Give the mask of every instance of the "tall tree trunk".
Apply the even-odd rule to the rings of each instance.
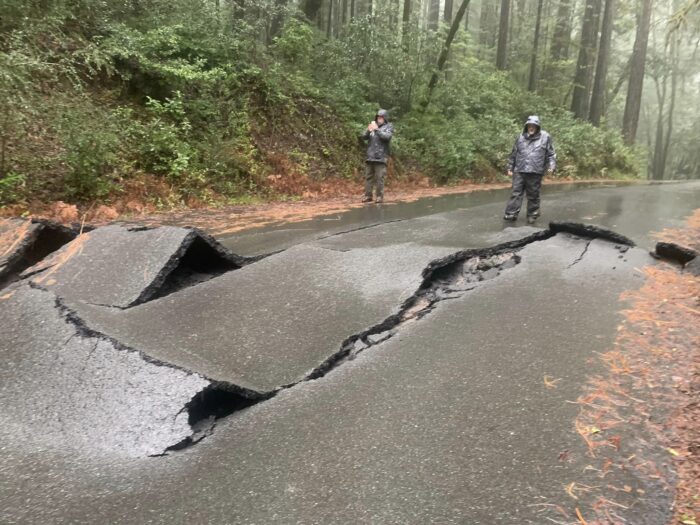
[[[542,43],[540,56],[542,60],[542,65],[539,71],[543,72],[548,71],[549,67],[548,63],[550,50],[552,33],[551,26],[553,25],[551,21],[553,19],[552,10],[553,9],[552,0],[545,0],[543,15],[544,25],[544,29],[542,32]]]
[[[404,0],[402,19],[402,45],[405,52],[408,52],[408,38],[410,27],[411,14],[412,4],[412,0]]]
[[[494,47],[497,15],[496,10],[496,0],[482,0],[481,6],[479,30],[479,43],[482,48],[490,48]]]
[[[638,24],[630,66],[630,76],[624,113],[622,131],[626,143],[630,145],[635,142],[639,118],[643,85],[652,7],[653,0],[643,0],[642,13]]]
[[[603,18],[596,70],[591,99],[589,119],[592,124],[597,127],[600,125],[601,118],[605,112],[606,88],[606,84],[612,35],[614,12],[615,8],[614,4],[615,0],[605,0],[605,4]]]
[[[453,15],[453,0],[445,0],[443,16],[443,21],[447,24],[451,24]]]
[[[329,40],[332,36],[332,24],[333,10],[334,12],[333,6],[334,0],[328,0],[328,14],[327,19],[326,36]]]
[[[671,95],[667,123],[666,137],[663,151],[664,171],[666,170],[668,161],[671,144],[671,138],[673,130],[673,124],[675,105],[676,101],[679,59],[678,41],[672,48],[673,58],[671,76]]]
[[[537,82],[537,61],[538,47],[540,38],[541,20],[542,16],[543,0],[538,0],[535,30],[529,77],[528,90],[533,92],[536,90]]]
[[[434,88],[437,84],[440,72],[443,70],[448,56],[451,44],[459,28],[459,26],[469,4],[470,0],[463,0],[452,23],[444,45],[438,59],[436,71],[434,71],[428,86],[428,93],[423,103],[423,110],[427,107],[430,102]]]
[[[581,34],[581,40],[574,83],[571,110],[577,118],[584,119],[588,117],[593,70],[595,59],[595,52],[598,36],[598,25],[601,0],[587,0],[586,2]]]
[[[334,0],[335,5],[334,8],[333,23],[334,27],[333,28],[333,32],[336,37],[340,34],[341,22],[342,0]]]
[[[652,172],[654,179],[663,180],[667,171],[668,157],[670,149],[677,88],[678,50],[677,41],[671,41],[669,55],[670,70],[663,71],[663,80],[660,89],[658,78],[654,78],[656,87],[658,103],[658,113],[656,139],[652,164],[653,168]],[[664,110],[666,106],[667,96],[667,88],[670,73],[671,83],[670,98],[668,110],[668,114],[664,116]],[[666,128],[664,131],[664,117],[666,120]]]
[[[435,31],[438,29],[440,14],[440,9],[439,11],[440,4],[440,0],[429,0],[428,26],[428,30]]]
[[[556,22],[551,49],[551,58],[554,60],[564,60],[568,59],[569,48],[571,40],[571,24],[572,0],[560,0],[558,9]]]
[[[351,21],[355,18],[356,14],[356,0],[350,0],[350,19]]]
[[[508,30],[509,24],[510,0],[501,0],[499,31],[496,64],[497,69],[502,70],[506,70],[507,54]]]
[[[652,178],[656,180],[663,180],[664,170],[663,152],[664,136],[664,127],[663,123],[664,117],[664,110],[666,101],[667,83],[667,76],[665,75],[661,82],[658,77],[654,77],[656,87],[658,108],[657,109],[657,115],[656,130],[653,153],[650,161]]]
[[[343,27],[345,27],[347,23],[347,22],[348,0],[342,0],[342,8],[341,6],[342,12],[341,23]]]

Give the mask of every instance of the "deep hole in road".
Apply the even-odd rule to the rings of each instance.
[[[212,384],[209,387],[196,394],[184,408],[188,414],[188,423],[194,432],[181,441],[169,447],[161,454],[154,455],[161,456],[171,451],[182,450],[195,444],[207,436],[213,431],[216,421],[260,402],[262,398],[251,399],[243,396],[239,393]]]
[[[211,279],[229,271],[241,268],[240,264],[224,256],[202,238],[198,236],[191,243],[154,294],[150,296],[148,300],[156,299],[197,284]]]

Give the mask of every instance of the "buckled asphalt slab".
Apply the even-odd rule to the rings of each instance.
[[[112,225],[84,233],[49,257],[24,272],[24,276],[31,275],[30,281],[49,288],[59,296],[71,302],[85,302],[119,308],[126,308],[150,299],[166,288],[168,279],[175,275],[183,263],[192,267],[189,273],[206,273],[209,268],[215,275],[241,266],[246,260],[229,253],[206,235],[191,229],[170,227],[148,228],[138,228]]]
[[[440,248],[403,244],[368,250],[334,251],[315,246],[300,245],[235,271],[167,296],[121,312],[89,306],[78,306],[79,314],[89,326],[134,347],[155,358],[201,374],[209,378],[261,394],[267,394],[304,378],[340,349],[345,339],[380,322],[398,310],[402,302],[412,295],[422,282],[422,271],[431,261],[458,250],[454,248]]]
[[[147,360],[137,351],[110,340],[85,333],[68,319],[69,313],[57,303],[57,298],[50,292],[33,288],[25,284],[10,291],[0,302],[0,353],[2,360],[0,367],[0,392],[3,433],[24,446],[39,451],[45,448],[61,447],[79,454],[87,450],[112,456],[143,456],[162,453],[165,449],[182,441],[192,434],[185,406],[211,383],[198,375]]]

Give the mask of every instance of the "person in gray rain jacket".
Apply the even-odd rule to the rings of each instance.
[[[556,157],[551,136],[541,128],[539,117],[534,115],[527,118],[523,132],[517,139],[510,155],[507,167],[507,174],[512,177],[512,193],[506,207],[504,219],[508,221],[515,221],[520,211],[524,194],[527,194],[527,213],[528,223],[532,224],[540,214],[540,191],[543,177],[545,172],[550,175],[554,172],[556,165]]]
[[[390,150],[390,143],[393,133],[393,128],[392,124],[388,122],[388,112],[383,109],[379,109],[376,114],[375,118],[368,126],[362,137],[367,143],[365,175],[365,195],[362,202],[371,202],[373,199],[373,186],[376,186],[376,203],[383,203],[384,181],[387,170],[387,166]]]

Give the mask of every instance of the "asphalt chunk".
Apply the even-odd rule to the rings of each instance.
[[[71,314],[51,292],[22,285],[13,290],[10,296],[0,302],[0,391],[2,427],[18,439],[38,447],[47,446],[98,451],[102,453],[131,456],[159,455],[169,447],[190,438],[194,433],[189,420],[188,404],[211,385],[210,381],[196,374],[145,359],[139,352],[97,334],[86,332]]]
[[[32,282],[50,289],[60,297],[72,303],[83,302],[119,308],[127,308],[164,295],[240,267],[248,261],[229,252],[209,236],[196,230],[172,227],[146,228],[131,228],[112,224],[83,234],[24,273]]]

